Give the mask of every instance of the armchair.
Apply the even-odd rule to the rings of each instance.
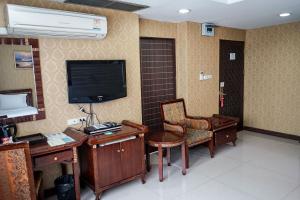
[[[187,139],[186,144],[187,142],[186,154],[188,159],[188,147],[192,147],[201,144],[206,143],[210,152],[210,155],[213,159],[214,155],[213,134],[210,130],[211,128],[211,124],[209,118],[188,116],[186,112],[186,108],[185,106],[184,99],[177,99],[171,101],[160,103],[161,111],[161,115],[163,122],[164,130],[171,131],[178,134],[187,134]],[[187,158],[187,167],[189,167],[189,162]]]

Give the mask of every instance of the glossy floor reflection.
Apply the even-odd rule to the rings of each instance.
[[[155,153],[151,155],[152,170],[147,175],[146,184],[142,185],[140,179],[109,190],[104,193],[101,199],[106,200],[151,200],[155,199],[164,200],[237,200],[300,200],[300,143],[293,141],[246,131],[240,131],[238,137],[237,146],[225,145],[217,149],[215,158],[211,159],[208,152],[207,148],[199,146],[190,150],[190,168],[185,177],[181,173],[180,149],[173,149],[171,153],[172,165],[168,167],[165,161],[164,170],[164,182],[159,182],[158,178],[157,163],[157,156]],[[88,200],[96,198],[90,189],[86,188],[82,192],[82,200]]]

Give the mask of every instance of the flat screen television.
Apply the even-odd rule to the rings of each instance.
[[[125,97],[127,96],[126,75],[126,64],[125,60],[83,60],[79,61],[73,60],[66,61],[67,69],[68,93],[69,99],[69,103],[99,103]]]

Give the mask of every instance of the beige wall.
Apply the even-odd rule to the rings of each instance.
[[[32,89],[33,103],[35,107],[37,105],[36,100],[36,90],[34,78],[34,73],[33,68],[25,68],[23,69],[19,68],[17,69],[15,65],[15,61],[14,52],[17,51],[31,51],[31,46],[19,45],[0,45],[0,91],[5,90],[28,89]]]
[[[39,38],[42,75],[46,114],[46,119],[40,121],[23,123],[19,124],[19,134],[22,135],[39,132],[52,132],[63,131],[67,126],[67,120],[85,115],[78,110],[78,106],[73,104],[68,103],[67,91],[66,70],[65,61],[73,59],[75,60],[86,59],[125,59],[127,63],[127,75],[128,97],[101,104],[95,104],[94,109],[98,114],[101,121],[119,121],[126,119],[141,122],[141,104],[139,50],[139,20],[136,14],[118,11],[81,6],[56,3],[39,0],[23,1],[15,0],[11,0],[7,2],[22,4],[26,2],[26,5],[56,9],[61,9],[103,15],[108,17],[108,34],[106,38],[102,40],[59,39],[55,38]],[[1,1],[0,9],[3,9],[4,3]],[[3,23],[3,16],[0,16],[1,20]]]
[[[257,29],[247,31],[246,37],[245,58],[245,79],[244,122],[246,126],[275,131],[291,134],[300,135],[300,125],[299,121],[300,117],[300,22]]]
[[[185,98],[188,112],[192,115],[210,116],[214,113],[218,113],[219,67],[219,39],[245,41],[245,31],[241,30],[221,27],[217,28],[215,37],[207,37],[201,36],[201,29],[199,23],[189,22],[184,22],[176,24],[142,19],[140,22],[140,35],[144,37],[151,37],[176,38],[176,47],[177,89],[177,96]],[[202,70],[207,74],[212,74],[214,79],[203,81],[199,81],[199,75]]]

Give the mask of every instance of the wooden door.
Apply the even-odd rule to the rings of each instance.
[[[141,38],[140,41],[141,72],[142,98],[142,114],[143,124],[148,126],[151,132],[152,131],[158,130],[162,129],[162,124],[160,110],[160,102],[165,101],[176,99],[176,74],[175,51],[175,39],[149,38]]]
[[[137,139],[127,141],[120,144],[121,148],[122,171],[123,180],[124,179],[132,177],[141,173],[143,169],[143,160],[144,155],[143,151],[141,138],[137,138]]]
[[[119,181],[122,179],[122,174],[121,167],[122,169],[121,160],[121,156],[120,145],[118,142],[117,144],[113,144],[97,148],[98,170],[98,176],[99,186],[101,187],[106,186]]]
[[[226,115],[240,118],[240,122],[238,126],[239,128],[243,128],[243,108],[244,74],[244,42],[238,41],[220,40],[220,59],[219,63],[220,71],[220,78],[219,76],[220,84],[220,94],[223,88],[224,97],[223,104],[219,100],[219,114]]]

